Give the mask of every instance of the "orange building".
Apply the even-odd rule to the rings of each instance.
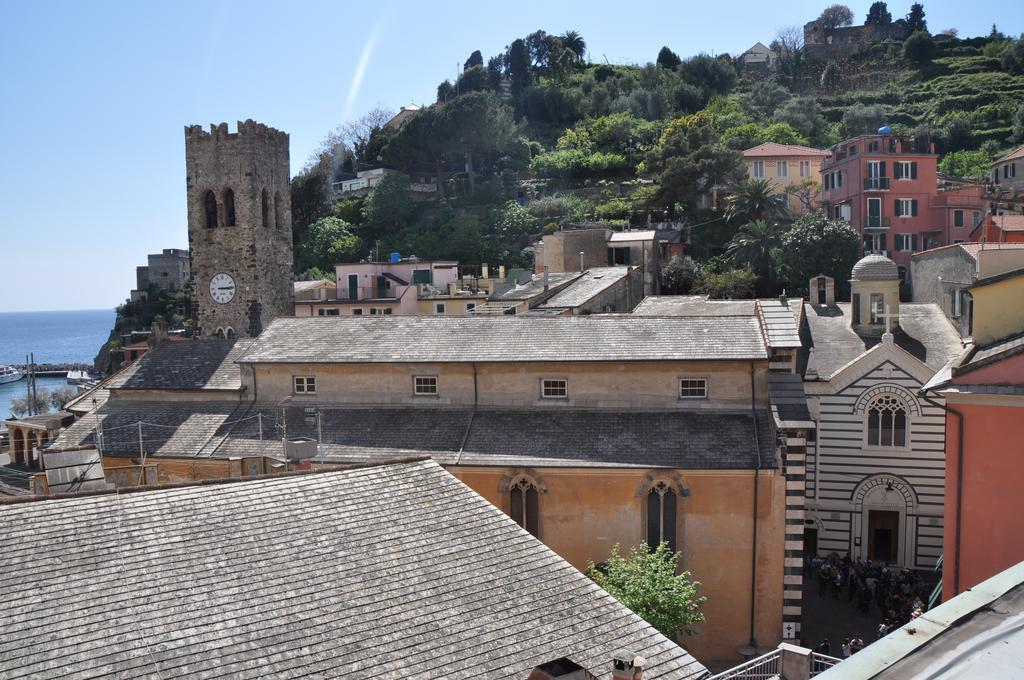
[[[1024,243],[1024,215],[1008,215],[1004,214],[995,216],[990,215],[973,229],[970,235],[970,240],[975,242],[982,241],[992,243]]]
[[[1024,269],[979,280],[970,289],[977,313],[974,330],[974,343],[933,378],[921,391],[925,398],[940,396],[946,400],[946,491],[943,582],[943,599],[949,599],[1024,559],[1024,494],[1024,467],[1020,466],[1024,443],[1024,313],[1019,302],[1024,292]]]

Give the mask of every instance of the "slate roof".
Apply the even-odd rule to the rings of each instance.
[[[539,306],[541,308],[571,308],[584,305],[605,290],[628,277],[630,268],[626,266],[620,267],[602,267],[588,269],[583,276],[575,280]]]
[[[1024,352],[1024,334],[1019,334],[999,341],[977,349],[966,363],[959,368],[970,370],[992,363],[996,360]]]
[[[636,231],[631,231],[613,232],[608,239],[610,243],[632,242],[639,241],[650,241],[656,238],[656,230],[638,230]]]
[[[135,370],[119,381],[117,388],[127,390],[140,389],[163,390],[239,390],[241,386],[240,369],[235,362],[250,344],[250,340],[232,340],[204,339],[175,342],[164,342],[149,350],[135,362]]]
[[[1024,145],[1021,145],[999,158],[992,162],[993,165],[1006,161],[1013,160],[1019,158],[1024,158]]]
[[[749,359],[768,358],[761,332],[756,318],[639,318],[630,314],[544,317],[480,317],[410,316],[368,317],[278,317],[237,360],[243,363],[494,362],[542,362]]]
[[[984,287],[992,284],[1008,280],[1024,276],[1024,268],[1020,268],[985,277],[976,279],[974,283],[969,287],[971,289]]]
[[[73,414],[66,411],[61,411],[16,418],[11,418],[4,421],[40,428],[53,428],[58,426],[65,421],[73,418]]]
[[[748,469],[756,467],[759,442],[762,468],[775,467],[772,426],[768,412],[724,412],[708,410],[633,411],[566,409],[487,409],[399,406],[321,406],[322,455],[326,461],[349,463],[380,463],[416,456],[429,456],[445,465],[567,467],[663,467],[687,469]],[[147,456],[224,458],[260,455],[281,458],[284,431],[280,406],[266,403],[232,405],[204,402],[169,404],[113,401],[98,411],[103,427],[103,453],[138,456],[138,422],[143,422],[143,441]],[[90,415],[65,430],[50,446],[57,448],[95,444],[95,417]],[[316,420],[301,407],[288,407],[286,411],[288,437],[318,438]]]
[[[788,299],[784,304],[779,298],[759,299],[757,303],[768,339],[769,346],[776,348],[798,348],[802,346],[802,342],[799,336],[800,321],[803,304],[803,300],[799,298]]]
[[[833,305],[818,305],[807,303],[805,310],[814,349],[814,364],[820,380],[828,380],[842,368],[879,343],[880,337],[859,337],[849,325],[850,303],[840,303]],[[900,318],[900,327],[894,334],[894,343],[937,371],[962,350],[962,343],[956,331],[937,305],[929,303],[921,304],[901,303],[899,308]]]
[[[45,472],[49,493],[72,493],[81,491],[100,490],[112,488],[106,481],[100,454],[96,449],[91,449],[59,451],[43,451],[42,455],[44,460]]]
[[[745,316],[752,317],[756,316],[756,302],[752,300],[708,300],[706,296],[696,295],[680,295],[678,296],[647,296],[633,311],[633,315],[648,316],[664,316],[687,317]]]
[[[544,279],[543,274],[534,274],[530,281],[522,285],[518,285],[499,296],[503,300],[529,300],[548,292],[559,289],[572,281],[582,277],[582,272],[556,272],[548,274],[548,291],[544,291]]]
[[[5,606],[4,634],[0,638],[0,676],[11,679],[40,677],[213,678],[525,678],[535,666],[568,655],[603,680],[610,680],[612,654],[621,647],[646,658],[645,679],[680,680],[704,676],[704,667],[433,461],[423,461],[346,471],[27,502],[0,506],[0,547],[6,568],[0,572],[0,594]]]
[[[804,388],[802,378],[799,374],[770,371],[768,375],[768,390],[772,413],[777,428],[813,428],[814,424],[809,411],[806,394]]]
[[[139,454],[139,430],[138,423],[142,422],[142,447],[147,455],[191,456],[204,454],[206,448],[221,427],[228,423],[236,410],[244,411],[247,405],[236,402],[221,402],[203,401],[199,402],[112,400],[70,425],[48,447],[62,449],[75,446],[96,444],[95,428],[98,419],[102,425],[102,453]]]

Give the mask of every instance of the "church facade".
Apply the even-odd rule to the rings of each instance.
[[[900,304],[899,275],[896,263],[880,255],[869,255],[856,264],[851,275],[851,303],[836,303],[832,296],[833,282],[826,277],[812,279],[810,289],[824,292],[805,306],[807,338],[811,346],[803,379],[810,412],[817,424],[815,443],[808,448],[805,532],[805,551],[822,555],[833,553],[921,570],[933,568],[942,551],[945,460],[944,445],[944,413],[938,403],[917,394],[930,377],[962,349],[958,334],[936,304]]]

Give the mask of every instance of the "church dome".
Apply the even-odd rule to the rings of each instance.
[[[858,261],[854,266],[851,273],[851,279],[855,280],[866,281],[872,280],[876,281],[899,280],[899,274],[897,266],[891,259],[879,254],[871,254]]]

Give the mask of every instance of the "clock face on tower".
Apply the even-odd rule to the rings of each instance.
[[[220,304],[225,304],[231,301],[235,294],[235,283],[232,277],[226,273],[217,273],[210,279],[209,289],[210,297],[216,302]]]

